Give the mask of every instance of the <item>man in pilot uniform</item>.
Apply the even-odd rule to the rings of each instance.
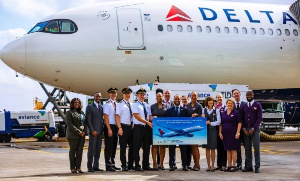
[[[135,167],[135,171],[152,170],[149,165],[150,146],[152,141],[152,124],[149,120],[149,116],[151,115],[151,111],[149,106],[148,104],[144,102],[145,98],[146,90],[142,88],[136,92],[137,94],[137,101],[132,107],[134,128],[133,131],[133,147]],[[143,154],[142,169],[139,163],[140,160],[139,151],[142,145],[143,149]]]
[[[105,147],[104,151],[106,167],[106,171],[110,171],[114,172],[117,170],[121,170],[115,166],[115,160],[114,162],[116,152],[118,137],[118,131],[115,119],[116,108],[117,106],[116,100],[118,88],[112,87],[108,89],[109,96],[110,98],[106,103],[103,108],[105,124],[104,129],[105,143]]]
[[[116,121],[118,129],[119,138],[120,150],[120,156],[122,171],[126,171],[134,169],[133,168],[133,119],[132,108],[132,104],[130,101],[130,99],[132,91],[130,88],[125,88],[122,90],[123,96],[123,100],[119,103],[118,103],[116,111]],[[126,156],[126,152],[127,144],[129,148],[128,153],[128,167],[127,165]]]

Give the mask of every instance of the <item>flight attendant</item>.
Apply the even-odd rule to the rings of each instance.
[[[216,126],[220,125],[221,121],[220,117],[219,110],[214,107],[214,99],[210,96],[205,99],[205,107],[202,112],[202,117],[206,117],[207,119],[206,123],[207,125],[207,145],[205,145],[206,150],[206,154],[207,164],[208,166],[206,171],[215,171],[214,167],[215,157],[215,149],[217,149],[217,142],[218,132]]]
[[[241,146],[240,137],[240,132],[242,124],[240,113],[236,110],[234,110],[234,105],[235,103],[233,99],[227,99],[226,104],[227,110],[222,114],[222,118],[221,123],[219,127],[219,135],[220,137],[223,141],[224,145],[224,149],[227,150],[227,156],[228,166],[226,170],[225,171],[235,172],[239,169],[236,166],[237,152],[236,150]]]
[[[122,171],[126,171],[134,169],[133,168],[133,119],[132,108],[132,104],[130,101],[130,99],[132,91],[130,88],[125,88],[122,90],[123,96],[123,100],[119,103],[117,104],[116,115],[116,121],[118,129],[119,140],[120,148],[120,155]],[[128,151],[128,166],[127,163],[126,154],[127,144],[129,148]]]
[[[104,127],[105,145],[104,153],[105,155],[106,171],[116,172],[114,171],[119,170],[121,169],[115,166],[115,160],[114,162],[116,152],[118,137],[118,131],[115,119],[116,108],[117,106],[116,100],[118,88],[112,87],[108,89],[109,96],[110,98],[106,103],[103,108],[105,124],[106,126]]]
[[[241,171],[246,172],[251,172],[253,171],[252,162],[252,143],[254,147],[255,165],[255,173],[260,173],[260,129],[259,127],[262,122],[262,108],[261,104],[253,100],[254,96],[253,90],[252,92],[251,90],[246,92],[247,103],[243,105],[241,112],[241,114],[243,122],[243,129],[245,149],[245,154],[246,158],[245,159],[246,167]]]
[[[193,91],[190,95],[191,99],[191,102],[188,104],[187,105],[188,116],[191,117],[198,117],[202,115],[202,105],[197,102],[198,97],[198,93],[194,92]],[[193,170],[195,171],[199,171],[200,169],[200,153],[198,147],[198,145],[191,145],[192,149],[192,153],[194,161],[194,165]]]

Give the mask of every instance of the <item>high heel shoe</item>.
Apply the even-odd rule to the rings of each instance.
[[[211,171],[211,167],[209,167],[205,170],[207,171]]]

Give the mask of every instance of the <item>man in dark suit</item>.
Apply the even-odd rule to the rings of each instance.
[[[238,110],[240,113],[241,115],[241,110],[242,106],[247,102],[241,101],[241,94],[239,90],[237,89],[233,89],[232,92],[232,96],[235,100],[235,103],[234,110]],[[242,160],[241,149],[240,147],[237,151],[237,168],[240,170],[242,170]],[[240,133],[240,137],[242,144],[243,142],[242,133],[241,135]]]
[[[166,117],[188,117],[188,113],[186,109],[181,106],[180,107],[181,98],[178,94],[174,96],[174,106],[166,111]],[[176,155],[175,157],[176,149],[176,145],[170,145],[169,148],[169,158],[170,156],[169,164],[170,168],[169,171],[174,171],[175,169],[175,163]],[[179,145],[181,153],[182,166],[182,170],[184,171],[188,171],[187,162],[187,160],[186,145]]]
[[[244,136],[243,135],[244,140],[245,150],[245,157],[246,155],[245,161],[246,167],[241,171],[246,172],[253,172],[252,161],[252,143],[254,148],[255,164],[255,173],[260,173],[260,125],[262,122],[262,108],[261,104],[253,100],[254,96],[253,90],[252,92],[251,90],[246,92],[247,104],[243,105],[241,112],[242,123],[242,128]]]
[[[104,171],[99,168],[99,162],[101,150],[103,131],[103,109],[100,103],[101,99],[101,93],[96,93],[94,96],[94,102],[88,105],[86,109],[86,116],[88,128],[89,141],[88,154],[87,153],[88,160],[87,164],[88,172],[100,171]]]

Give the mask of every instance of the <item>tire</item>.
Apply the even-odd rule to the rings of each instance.
[[[11,141],[11,135],[10,135],[4,134],[6,135],[2,135],[2,138],[5,143],[10,143]]]
[[[58,137],[65,137],[66,135],[66,125],[64,124],[59,124],[58,131]]]
[[[0,135],[0,143],[4,142],[3,141],[3,135]]]
[[[51,141],[49,142],[54,141],[52,139],[52,135],[50,133],[46,133],[44,137],[45,139],[43,140],[47,141]]]

